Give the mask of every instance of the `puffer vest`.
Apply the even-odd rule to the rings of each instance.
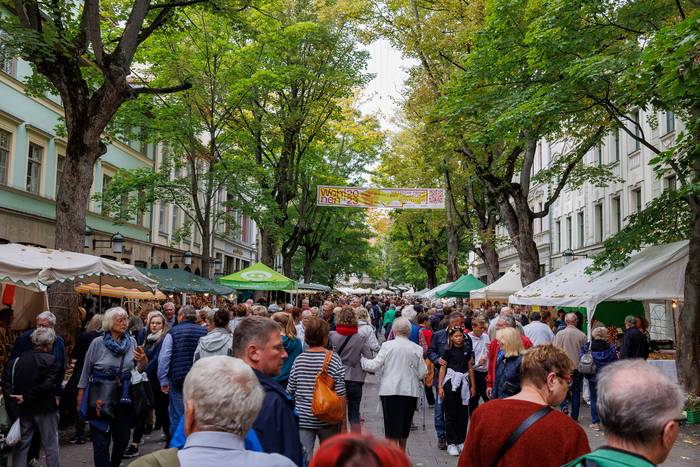
[[[207,329],[192,322],[183,322],[171,329],[170,332],[173,340],[169,374],[169,380],[171,385],[181,391],[186,376],[193,364],[193,357],[200,338],[207,334]]]

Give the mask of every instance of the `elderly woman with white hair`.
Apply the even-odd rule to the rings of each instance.
[[[383,410],[384,420],[385,436],[405,450],[414,412],[416,408],[418,398],[423,388],[422,380],[428,372],[423,356],[423,349],[409,339],[412,329],[411,322],[405,316],[394,320],[392,324],[392,332],[395,338],[382,344],[381,349],[374,359],[361,358],[361,364],[364,371],[373,372],[383,368],[379,392]]]
[[[94,467],[119,467],[128,444],[131,425],[131,403],[129,392],[132,370],[144,372],[148,359],[143,348],[137,347],[135,339],[127,333],[128,321],[128,314],[122,307],[115,307],[107,310],[103,319],[103,335],[94,339],[87,352],[78,387],[78,398],[79,410],[90,422],[93,446]],[[113,441],[112,451],[110,457],[110,445]]]
[[[406,305],[401,311],[401,316],[409,321],[411,326],[411,330],[408,337],[411,341],[419,345],[423,349],[424,355],[427,355],[428,347],[424,333],[420,332],[420,327],[416,321],[417,316],[417,312],[412,305]],[[394,339],[393,330],[388,334],[387,340],[391,340]]]

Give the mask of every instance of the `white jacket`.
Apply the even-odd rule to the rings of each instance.
[[[404,337],[397,338],[383,343],[379,352],[374,359],[367,359],[363,357],[361,361],[362,368],[366,371],[373,372],[383,368],[379,392],[379,396],[400,395],[418,397],[424,389],[422,380],[428,372],[423,356],[423,348]]]

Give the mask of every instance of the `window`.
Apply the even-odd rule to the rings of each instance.
[[[603,164],[603,151],[602,144],[598,144],[595,149],[595,161],[598,166],[602,166]]]
[[[672,191],[676,191],[677,187],[677,178],[675,174],[664,178],[664,189],[667,190]]]
[[[43,147],[40,146],[34,143],[30,143],[29,145],[27,169],[26,190],[31,193],[38,194],[40,193],[41,172],[41,168],[43,156]]]
[[[603,208],[603,204],[595,204],[595,225],[596,229],[595,240],[597,242],[602,242],[603,240],[604,227]]]
[[[620,160],[620,154],[621,150],[620,145],[620,130],[619,128],[615,130],[614,139],[614,161],[617,162]]]
[[[11,134],[4,130],[0,130],[0,184],[4,185],[8,184],[9,177],[8,173],[9,167],[10,156]]]
[[[635,213],[639,213],[642,209],[642,197],[641,188],[637,188],[632,190],[631,195],[632,193],[631,201],[632,205],[632,209]]]
[[[5,43],[7,39],[6,34],[0,34],[0,71],[1,71],[13,77],[16,77],[16,58],[12,55],[12,51],[7,47]]]
[[[579,248],[584,246],[585,242],[584,216],[584,212],[578,212],[577,215],[578,240],[578,246]]]
[[[147,154],[148,147],[148,143],[144,141],[139,141],[139,152],[140,152],[145,155]]]
[[[562,221],[558,220],[555,223],[555,243],[555,251],[561,251],[561,222]]]
[[[674,131],[675,131],[675,116],[674,112],[666,111],[665,114],[665,133],[670,133]]]
[[[641,147],[640,137],[641,139],[640,116],[640,111],[636,110],[631,114],[632,124],[633,128],[632,129],[634,135],[633,142],[633,149],[631,152],[639,151]]]
[[[179,211],[178,207],[173,205],[172,208],[172,215],[171,232],[174,236],[179,227]]]
[[[104,174],[103,173],[102,182],[102,193],[103,193],[107,190],[112,178],[110,175]],[[102,214],[106,216],[104,201],[102,204]]]
[[[241,229],[241,239],[244,243],[248,243],[249,234],[248,230],[249,226],[249,220],[248,216],[244,214],[243,216],[242,214]]]
[[[614,233],[620,232],[622,225],[621,211],[620,196],[612,198],[611,212],[611,216],[613,221]]]
[[[158,227],[159,233],[163,234],[167,234],[166,226],[167,218],[167,205],[163,202],[159,202],[159,210]]]
[[[141,207],[144,203],[144,199],[145,193],[141,190],[140,189],[137,193],[137,202],[136,221],[137,225],[142,226],[144,222],[144,212],[141,208]]]
[[[134,266],[142,268],[147,268],[148,266],[146,261],[139,260],[135,260],[137,261],[134,261]]]
[[[566,244],[567,248],[571,248],[573,247],[572,240],[572,220],[571,216],[566,217],[567,238],[567,242]]]
[[[65,156],[60,154],[57,156],[56,171],[56,187],[55,185],[56,196],[57,196],[62,178],[63,176],[65,160]]]

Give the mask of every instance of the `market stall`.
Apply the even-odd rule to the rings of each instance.
[[[510,295],[522,289],[522,285],[519,266],[516,262],[502,277],[492,283],[484,287],[472,290],[469,297],[472,307],[478,307],[483,301],[506,303]]]
[[[397,294],[393,291],[385,288],[380,288],[382,289],[373,289],[371,292],[372,295],[379,295],[386,296],[391,295],[395,295]]]
[[[449,282],[437,286],[421,294],[416,294],[416,298],[431,301],[435,300],[437,293],[449,287],[454,282]]]
[[[470,297],[470,292],[475,289],[481,288],[485,286],[485,284],[471,274],[465,274],[455,281],[448,287],[440,291],[436,292],[435,296],[439,298],[450,297],[457,297],[466,298]]]
[[[181,304],[188,303],[188,295],[198,296],[206,304],[210,299],[213,303],[209,306],[215,307],[215,297],[229,295],[233,293],[234,289],[228,286],[218,284],[213,281],[180,269],[152,269],[138,268],[143,272],[157,281],[158,286],[158,290],[171,295],[176,294],[181,294]]]
[[[291,290],[295,289],[296,285],[294,281],[275,271],[262,263],[257,263],[249,267],[223,277],[219,278],[218,282],[222,285],[233,288],[237,290],[261,290],[265,291],[280,290]]]

